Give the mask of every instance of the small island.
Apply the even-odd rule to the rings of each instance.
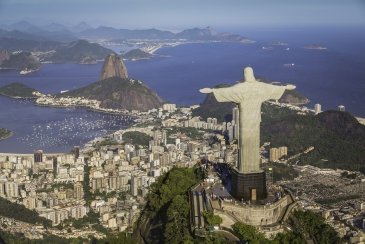
[[[0,128],[0,140],[4,140],[10,138],[13,134],[13,132],[9,130],[4,128]]]
[[[321,45],[315,44],[307,46],[303,47],[306,49],[317,50],[327,50],[327,47]]]
[[[23,84],[19,83],[11,83],[11,84],[1,87],[0,88],[0,95],[1,95],[13,98],[23,98],[21,99],[28,98],[36,98],[39,96],[36,94],[40,93],[38,91]]]

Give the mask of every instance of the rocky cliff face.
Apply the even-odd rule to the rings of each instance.
[[[127,70],[123,62],[119,57],[114,54],[109,54],[105,59],[100,78],[100,80],[108,79],[109,78],[116,77],[124,79],[128,79],[128,75]]]

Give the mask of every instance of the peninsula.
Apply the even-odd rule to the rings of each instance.
[[[1,95],[13,98],[36,98],[38,93],[40,93],[38,91],[25,85],[21,83],[11,83],[11,84],[1,87],[0,88],[0,95]]]
[[[158,108],[162,106],[163,100],[152,90],[140,80],[129,78],[125,65],[121,59],[115,54],[111,54],[106,57],[101,73],[100,80],[89,85],[75,90],[62,93],[55,96],[43,96],[37,99],[36,103],[40,105],[53,106],[61,106],[65,107],[72,106],[84,106],[99,111],[113,113],[126,113],[133,110],[142,111],[146,111]]]
[[[123,58],[124,59],[133,60],[131,61],[142,59],[147,59],[153,57],[153,54],[150,53],[142,50],[140,49],[133,49],[121,55]]]

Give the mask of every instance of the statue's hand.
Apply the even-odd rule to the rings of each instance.
[[[198,90],[202,93],[212,93],[213,91],[213,89],[209,88],[205,88]]]
[[[286,89],[289,90],[293,90],[297,87],[294,85],[289,84],[289,85],[286,86]]]

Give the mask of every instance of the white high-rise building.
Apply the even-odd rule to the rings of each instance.
[[[172,112],[176,110],[176,104],[164,104],[163,106],[163,110],[165,110],[169,112]]]
[[[12,182],[6,182],[5,185],[5,190],[7,197],[11,197],[15,198],[19,196],[18,183]]]
[[[0,195],[1,197],[5,197],[5,183],[7,182],[0,182]]]
[[[229,140],[230,141],[234,140],[234,125],[232,125],[229,123],[227,123],[227,128]]]
[[[269,158],[271,162],[275,162],[279,160],[282,157],[287,155],[288,148],[285,146],[281,146],[283,147],[275,148],[271,148],[270,151],[270,158]]]
[[[222,132],[226,131],[227,129],[227,124],[228,123],[224,122],[222,124]]]
[[[218,118],[212,118],[212,123],[215,125],[217,125],[218,120],[216,119]]]
[[[232,111],[232,121],[234,121],[234,124],[238,125],[239,123],[239,110],[237,106],[233,108]]]
[[[321,108],[321,104],[315,104],[314,106],[315,114],[319,114],[321,111],[322,113]]]
[[[270,151],[270,161],[273,162],[278,161],[279,157],[279,152],[278,148],[271,148]]]
[[[180,138],[176,138],[175,143],[176,147],[177,146],[179,145],[181,141],[180,142]]]
[[[234,139],[238,139],[239,137],[239,110],[237,106],[232,109],[232,117],[233,133],[233,137]]]

